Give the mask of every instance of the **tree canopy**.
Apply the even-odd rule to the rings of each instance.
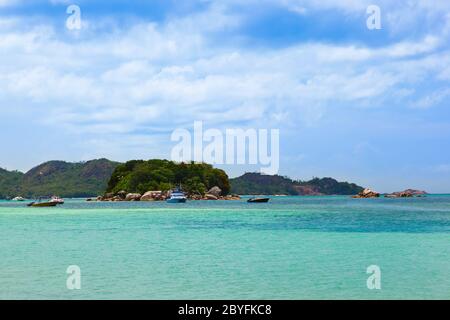
[[[123,190],[123,191],[142,194],[148,191],[166,191],[181,185],[184,191],[190,194],[203,194],[212,187],[217,186],[221,189],[224,196],[230,192],[230,186],[227,174],[222,170],[215,168],[208,164],[191,162],[189,163],[178,163],[167,160],[152,159],[147,161],[141,160],[135,160],[129,161],[116,167],[110,178],[106,192],[116,193]]]

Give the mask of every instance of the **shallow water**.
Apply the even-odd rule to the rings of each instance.
[[[450,195],[435,195],[424,198],[404,199],[351,199],[347,197],[275,197],[267,204],[249,204],[244,201],[195,201],[184,204],[148,203],[101,203],[72,200],[57,208],[28,208],[25,203],[0,201],[0,299],[395,299],[450,299]],[[369,290],[366,285],[366,267],[377,264],[381,269],[382,290]],[[66,284],[68,265],[77,265],[81,268],[82,290],[67,290]]]

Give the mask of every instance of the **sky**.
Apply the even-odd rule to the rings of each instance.
[[[352,182],[384,192],[414,188],[436,193],[450,192],[450,0],[369,1],[361,0],[278,0],[120,1],[0,0],[0,124],[2,140],[0,167],[25,171],[47,160],[85,161],[96,158],[124,161],[134,159],[169,158],[174,144],[170,138],[173,131],[182,128],[192,130],[194,121],[203,121],[204,128],[280,129],[280,161],[279,174],[302,180],[325,176]],[[381,15],[381,29],[369,30],[366,25],[367,7],[372,4],[378,5]],[[81,11],[81,29],[67,29],[66,22],[71,15],[65,12],[70,4],[78,5]],[[259,169],[248,165],[221,166],[232,176]]]

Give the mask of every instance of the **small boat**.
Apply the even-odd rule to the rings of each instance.
[[[13,197],[12,201],[17,201],[22,202],[26,200],[22,197],[19,196],[14,198]]]
[[[58,202],[49,200],[50,201],[43,201],[44,199],[48,199],[48,197],[40,197],[37,201],[27,204],[28,207],[54,207],[58,205]]]
[[[269,198],[259,198],[253,197],[255,198],[251,198],[247,200],[247,202],[252,203],[266,203],[271,199]]]
[[[29,204],[26,206],[33,207],[54,207],[58,205],[58,203],[56,202],[33,202]]]
[[[57,196],[53,196],[50,201],[51,202],[53,203],[54,202],[58,204],[64,204],[64,200],[61,198]]]
[[[176,188],[178,189],[173,190],[169,199],[165,200],[168,202],[166,203],[184,203],[188,200],[187,199],[186,195],[182,192],[180,188]]]

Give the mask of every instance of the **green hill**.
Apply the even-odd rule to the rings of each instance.
[[[62,161],[50,161],[42,164],[32,169],[25,174],[18,172],[9,172],[5,170],[0,170],[0,198],[14,197],[19,195],[28,198],[51,195],[58,195],[62,197],[84,197],[95,196],[103,193],[106,188],[109,179],[112,173],[119,163],[110,161],[106,159],[99,159],[86,162],[74,163],[70,163]]]
[[[353,195],[358,193],[363,190],[363,188],[353,183],[343,182],[339,182],[332,178],[315,178],[309,181],[294,181],[288,178],[277,175],[263,175],[259,173],[247,173],[237,178],[230,179],[231,189],[232,193],[253,195],[260,194],[272,195],[276,194],[293,195]]]
[[[295,188],[300,191],[302,187],[311,188],[315,192],[325,195],[354,195],[364,190],[364,188],[353,183],[343,182],[339,182],[332,178],[327,177],[325,178],[315,178],[311,180],[303,182],[299,181],[295,183]]]
[[[272,195],[276,194],[297,195],[298,193],[294,186],[293,182],[291,179],[277,175],[264,175],[257,173],[246,173],[238,178],[230,179],[231,188],[231,192],[237,194],[245,195],[246,194],[263,194]]]
[[[129,192],[144,193],[151,190],[168,190],[180,184],[186,192],[193,194],[202,194],[216,185],[222,190],[223,196],[229,193],[244,194],[275,194],[298,195],[351,195],[359,193],[363,188],[353,183],[339,182],[331,178],[315,178],[309,181],[294,181],[288,178],[277,175],[271,176],[258,173],[247,173],[240,177],[229,180],[226,173],[207,164],[187,163],[177,163],[166,160],[133,160],[122,164],[104,159],[99,159],[86,162],[72,163],[61,161],[50,161],[42,164],[25,173],[0,169],[0,199],[22,196],[28,198],[51,195],[58,195],[62,197],[92,197],[109,192],[116,193],[123,190]]]
[[[227,174],[222,170],[214,168],[210,164],[186,163],[177,163],[167,160],[150,160],[146,161],[140,160],[132,160],[118,166],[113,173],[108,183],[107,193],[116,193],[123,190],[127,192],[138,193],[143,193],[156,190],[166,191],[180,184],[185,191],[192,194],[202,194],[214,186],[218,186],[222,191],[223,196],[229,193],[230,187]]]
[[[0,199],[16,196],[20,191],[20,185],[24,174],[20,172],[16,171],[8,171],[4,169],[0,168]]]

